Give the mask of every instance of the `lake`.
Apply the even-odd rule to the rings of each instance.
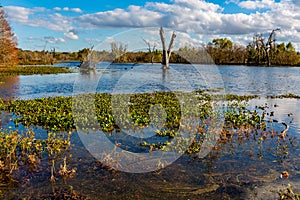
[[[152,90],[153,84],[157,86],[167,84],[166,87],[170,86],[169,90],[196,89],[200,88],[215,89],[221,88],[226,93],[238,94],[243,95],[256,94],[260,96],[276,95],[292,93],[300,96],[300,78],[300,68],[294,67],[264,67],[232,66],[214,66],[196,65],[192,66],[188,65],[172,65],[170,70],[166,72],[164,78],[160,64],[139,64],[135,65],[131,64],[117,64],[109,65],[109,63],[103,63],[97,67],[96,73],[79,73],[48,75],[36,75],[28,76],[8,77],[2,80],[5,84],[0,84],[1,98],[7,98],[28,99],[52,96],[70,96],[75,93],[86,92],[87,88],[82,88],[82,91],[74,91],[74,86],[76,81],[82,84],[92,83],[98,86],[94,89],[98,92],[106,92],[110,93],[116,90],[116,84],[121,81],[118,85],[122,84],[124,90],[136,89],[131,92],[140,92]],[[67,64],[67,66],[76,68],[79,63],[70,63],[73,65]],[[60,63],[59,66],[65,66]]]
[[[102,166],[87,149],[81,134],[74,132],[71,138],[72,147],[71,152],[72,156],[68,161],[69,167],[78,168],[75,177],[64,180],[58,179],[52,187],[49,181],[49,167],[47,162],[43,161],[40,168],[35,172],[20,172],[21,177],[18,184],[7,186],[0,185],[0,195],[7,199],[18,196],[22,197],[51,192],[54,187],[71,188],[93,199],[237,199],[278,199],[278,191],[291,183],[296,191],[300,188],[300,150],[299,146],[300,120],[300,101],[296,99],[267,98],[271,96],[292,93],[300,96],[300,68],[291,67],[218,66],[171,64],[170,70],[162,70],[160,64],[116,64],[102,63],[98,65],[96,71],[83,72],[76,69],[77,63],[68,63],[68,66],[75,69],[74,73],[67,74],[20,76],[3,78],[4,84],[0,84],[0,97],[4,99],[31,99],[56,96],[71,96],[84,93],[99,92],[116,94],[123,93],[140,93],[156,91],[191,91],[199,89],[204,89],[210,92],[221,94],[256,95],[260,97],[250,101],[248,106],[252,109],[258,109],[254,106],[264,106],[268,113],[275,113],[266,117],[267,128],[281,133],[285,128],[282,122],[289,124],[288,136],[285,140],[269,137],[262,143],[259,138],[263,137],[263,133],[251,134],[248,138],[237,135],[233,137],[231,141],[226,143],[217,143],[211,151],[203,157],[199,157],[185,154],[177,158],[171,163],[158,170],[141,173],[132,173],[110,170]],[[14,116],[8,113],[1,113],[2,128],[25,130],[21,124],[17,128],[11,120]],[[130,143],[125,133],[121,136],[114,132],[109,137],[111,141],[117,142],[124,141]],[[35,132],[41,137],[46,137],[46,130],[36,127]],[[289,179],[281,178],[280,174],[284,171],[288,171],[290,175]],[[283,148],[288,154],[280,153]]]

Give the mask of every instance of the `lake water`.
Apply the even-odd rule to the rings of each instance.
[[[300,187],[300,150],[299,146],[300,120],[300,101],[296,99],[275,99],[265,98],[268,96],[292,93],[300,96],[300,68],[278,67],[219,66],[192,65],[171,65],[171,69],[164,72],[159,64],[115,64],[103,63],[98,65],[96,71],[84,72],[77,71],[67,74],[8,77],[3,79],[4,84],[0,84],[0,97],[6,99],[31,99],[52,96],[71,96],[75,94],[91,92],[124,93],[131,93],[146,92],[156,90],[174,91],[181,90],[188,91],[198,89],[216,89],[217,92],[244,95],[255,94],[261,97],[249,102],[249,107],[267,105],[269,112],[274,112],[275,122],[267,122],[268,129],[279,132],[286,128],[280,123],[284,122],[290,125],[289,136],[285,141],[278,142],[277,138],[267,138],[262,145],[258,142],[261,135],[254,134],[247,138],[237,136],[233,137],[231,142],[218,144],[206,157],[200,158],[187,155],[183,155],[171,164],[158,171],[137,174],[131,173],[110,171],[102,167],[84,146],[79,133],[74,133],[71,138],[73,146],[71,150],[72,157],[69,161],[69,167],[77,167],[76,176],[65,181],[60,179],[55,182],[55,187],[73,188],[92,199],[230,199],[278,199],[278,191],[291,183],[297,192]],[[5,187],[0,184],[0,196],[9,199],[16,196],[22,197],[39,193],[49,193],[53,188],[49,183],[50,172],[47,162],[43,162],[38,172],[22,174],[21,183],[10,187]],[[15,129],[14,125],[11,120],[13,116],[6,113],[1,113],[2,128]],[[287,148],[289,153],[286,157],[278,153],[283,146]],[[40,137],[45,137],[46,131],[40,128],[35,128]],[[288,179],[280,178],[281,171],[288,171],[290,175]],[[118,137],[117,132],[110,136],[116,141]],[[70,63],[69,67],[76,67],[79,63]],[[16,129],[25,129],[21,125]]]
[[[51,96],[70,96],[76,93],[89,92],[96,92],[88,90],[95,90],[98,92],[139,92],[164,89],[173,91],[178,90],[205,89],[223,89],[223,93],[243,94],[256,94],[261,96],[276,95],[292,93],[300,96],[300,68],[272,67],[225,66],[185,65],[171,65],[171,69],[164,73],[160,64],[139,64],[135,65],[129,64],[117,64],[109,65],[109,63],[103,63],[97,67],[97,72],[81,73],[80,72],[67,74],[22,76],[3,78],[5,83],[0,85],[0,98],[6,98],[28,99]],[[68,64],[67,66],[76,68],[79,63],[72,63],[72,65]],[[74,89],[77,85],[86,86],[79,89]],[[87,87],[91,84],[97,85],[97,87]]]

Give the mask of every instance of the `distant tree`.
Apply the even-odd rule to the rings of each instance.
[[[286,46],[286,50],[292,52],[290,51],[295,51],[295,49],[290,41]]]
[[[253,38],[253,44],[249,44],[248,46],[248,50],[249,54],[248,55],[248,60],[251,64],[254,60],[257,65],[264,64],[268,64],[266,65],[271,66],[271,61],[272,63],[275,59],[276,55],[276,49],[279,45],[276,45],[276,32],[281,30],[278,27],[277,29],[273,29],[269,35],[269,36],[266,42],[265,39],[262,35],[263,34],[255,34]],[[285,46],[281,47],[279,48],[285,48]]]
[[[233,45],[232,41],[226,38],[216,38],[218,39],[213,39],[212,43],[213,43],[215,47],[222,49],[230,49],[234,46]]]
[[[239,60],[235,60],[234,56],[234,52],[233,52],[235,49],[240,51],[238,46],[234,46],[232,41],[226,38],[215,38],[217,39],[213,39],[212,42],[208,43],[207,48],[208,53],[209,53],[217,65],[218,64],[226,64],[233,63],[235,64],[240,63],[244,63]]]
[[[82,49],[78,51],[78,53],[77,57],[78,55],[77,59],[81,61],[84,61],[87,57],[90,51],[90,49],[89,48],[85,48],[83,49]]]
[[[18,51],[16,39],[15,35],[12,32],[12,30],[9,24],[6,19],[6,15],[4,10],[1,5],[0,8],[0,66],[14,66],[18,64]]]
[[[147,40],[143,39],[143,40],[146,44],[148,47],[148,51],[151,55],[151,62],[153,65],[155,53],[155,49],[157,44],[154,42],[152,48],[151,47],[151,43]]]
[[[127,49],[127,45],[122,44],[124,43],[119,43],[113,42],[111,44],[111,52],[114,60],[112,61],[117,63],[121,62],[125,62],[127,61],[126,54]]]

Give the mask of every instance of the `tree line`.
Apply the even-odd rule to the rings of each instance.
[[[275,29],[270,32],[269,37],[265,37],[261,34],[255,34],[252,41],[246,46],[233,43],[229,38],[218,38],[214,39],[205,46],[197,47],[183,47],[173,51],[174,52],[170,57],[169,63],[191,63],[214,64],[223,65],[227,64],[242,65],[264,65],[268,66],[275,65],[279,65],[300,66],[300,54],[295,49],[291,42],[285,43],[277,43],[275,36],[279,29]],[[148,41],[144,40],[147,47],[148,51],[132,52],[127,52],[127,46],[122,43],[111,42],[111,51],[95,51],[92,47],[82,49],[76,52],[57,52],[54,48],[49,51],[45,50],[41,51],[35,51],[18,49],[16,38],[9,24],[6,19],[6,14],[0,5],[0,66],[30,65],[35,64],[52,64],[59,61],[75,60],[79,61],[90,60],[94,62],[107,61],[118,63],[162,63],[164,51],[156,49],[156,45],[152,44]]]

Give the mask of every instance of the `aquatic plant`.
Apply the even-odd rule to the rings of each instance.
[[[158,149],[169,150],[168,145],[176,136],[176,144],[171,145],[177,152],[186,151],[186,145],[191,146],[187,149],[187,153],[197,153],[201,148],[202,143],[205,138],[210,125],[214,119],[224,118],[223,130],[221,132],[219,142],[228,142],[234,135],[244,134],[247,138],[251,132],[265,132],[267,123],[265,118],[267,114],[266,105],[258,106],[251,110],[247,107],[247,101],[256,97],[252,95],[248,96],[228,95],[224,97],[226,100],[222,109],[216,112],[213,108],[213,102],[217,102],[222,100],[221,96],[212,95],[203,90],[199,90],[192,92],[160,92],[133,94],[115,94],[99,93],[83,94],[72,97],[63,97],[45,98],[30,100],[11,100],[7,105],[2,108],[14,113],[19,116],[15,119],[16,124],[21,123],[28,127],[33,126],[41,126],[46,129],[54,132],[63,131],[72,131],[78,128],[87,132],[92,129],[93,130],[100,128],[104,132],[110,133],[115,130],[117,133],[121,129],[128,129],[132,130],[136,127],[146,127],[153,123],[160,123],[163,118],[160,128],[156,130],[156,136],[163,138],[156,143],[141,142],[142,146],[147,147],[152,150]],[[183,132],[191,133],[190,137],[182,137]],[[182,102],[179,102],[178,96],[180,96]],[[266,133],[261,138],[265,139]],[[74,118],[74,110],[77,116]],[[90,114],[95,112],[95,116]],[[178,131],[180,126],[181,133]],[[152,109],[158,109],[157,112]],[[196,98],[197,104],[194,103]],[[153,110],[154,114],[150,115]],[[165,116],[158,116],[162,114]]]
[[[36,139],[33,131],[28,130],[27,132],[23,134],[16,131],[12,131],[8,132],[2,131],[0,133],[0,174],[8,177],[13,179],[13,172],[17,171],[21,168],[28,168],[26,169],[36,168],[41,161],[43,152],[47,154],[49,162],[57,161],[63,156],[65,157],[68,149],[70,146],[70,140],[69,135],[67,138],[63,137],[58,137],[52,133],[49,134],[47,139]]]
[[[278,98],[282,99],[287,98],[300,99],[300,96],[292,93],[288,93],[288,94],[277,95],[269,96],[267,97],[273,99]]]
[[[2,99],[0,97],[0,110],[6,110],[6,105]]]
[[[289,183],[286,189],[283,189],[278,192],[279,198],[281,200],[300,200],[300,195],[299,193],[295,193],[293,190],[293,188]]]
[[[265,127],[264,116],[265,118],[265,113],[262,113],[260,116],[256,110],[252,111],[246,108],[246,106],[245,102],[232,101],[227,104],[225,108],[224,115],[226,124],[231,126],[234,128],[238,128],[238,127],[250,125],[251,126],[259,126],[258,128],[264,129]]]
[[[17,131],[12,131],[8,133],[0,132],[0,170],[3,174],[10,175],[15,171],[21,166],[25,164],[29,166],[35,166],[39,160],[43,149],[42,146],[43,146],[42,141],[34,139],[34,133],[30,131],[26,132],[25,136],[20,135]]]

